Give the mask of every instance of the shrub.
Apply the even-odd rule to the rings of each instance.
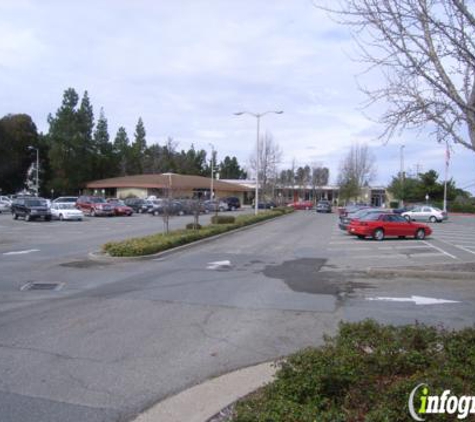
[[[395,209],[393,208],[398,208],[399,206],[399,202],[397,201],[392,201],[389,203],[389,207]]]
[[[189,230],[198,230],[202,228],[203,227],[199,224],[189,223],[186,225],[186,229]]]
[[[257,215],[242,215],[237,218],[230,216],[218,216],[217,220],[213,216],[211,225],[203,227],[200,226],[198,230],[191,230],[193,223],[187,224],[186,229],[173,231],[167,233],[160,233],[140,238],[134,238],[116,242],[108,242],[102,246],[102,250],[112,256],[119,257],[129,257],[153,254],[198,240],[241,227],[252,224],[282,215],[280,211],[273,210],[261,212]],[[217,225],[214,221],[218,221]]]
[[[470,204],[453,203],[448,206],[448,210],[454,212],[474,213],[475,213],[475,206]]]
[[[341,323],[339,333],[333,338],[326,338],[323,346],[319,348],[309,348],[298,352],[279,364],[275,381],[237,403],[233,422],[268,421],[296,421],[303,422],[326,421],[366,421],[370,422],[411,420],[407,408],[409,393],[420,383],[427,383],[431,395],[439,395],[446,389],[450,389],[453,395],[473,395],[475,391],[475,372],[467,369],[475,367],[475,328],[468,328],[458,332],[450,332],[443,329],[420,325],[400,326],[384,326],[370,320],[357,323]],[[430,416],[430,421],[447,421],[447,414]]]
[[[220,215],[216,216],[213,216],[211,219],[211,223],[214,224],[234,224],[235,222],[235,217],[233,216],[229,216]]]

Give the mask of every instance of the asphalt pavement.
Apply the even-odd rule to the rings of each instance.
[[[434,237],[425,241],[401,240],[378,242],[353,238],[338,230],[335,216],[303,211],[162,257],[136,262],[105,262],[88,260],[87,252],[98,249],[105,240],[141,234],[158,228],[158,220],[144,216],[103,221],[97,219],[82,223],[35,223],[13,222],[4,215],[0,219],[0,403],[3,421],[44,422],[93,421],[128,421],[158,401],[206,380],[237,369],[279,358],[304,347],[322,344],[323,333],[335,333],[340,320],[358,320],[370,317],[389,323],[423,322],[457,328],[475,323],[473,280],[397,276],[375,277],[366,272],[369,267],[381,268],[457,264],[475,261],[475,218],[458,218],[434,227]],[[55,290],[20,290],[34,281],[55,284]]]

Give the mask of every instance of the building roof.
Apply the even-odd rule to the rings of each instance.
[[[121,188],[156,188],[177,190],[200,189],[210,189],[211,179],[206,177],[191,175],[183,175],[172,173],[164,173],[160,174],[147,174],[127,176],[111,178],[93,181],[86,183],[86,187],[92,189]],[[229,183],[218,180],[213,180],[213,189],[217,191],[237,191],[241,192],[253,190],[248,187],[232,183]]]

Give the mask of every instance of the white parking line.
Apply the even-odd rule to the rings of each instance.
[[[467,249],[467,248],[460,245],[453,245],[467,252],[475,255],[475,251],[469,250],[471,249]]]
[[[450,257],[455,260],[458,260],[459,258],[447,252],[442,249],[431,244],[425,241],[423,241],[423,243],[437,250],[445,255],[449,256]]]
[[[38,249],[32,249],[28,250],[18,251],[4,252],[3,255],[6,256],[13,255],[17,255],[26,254],[39,251]]]

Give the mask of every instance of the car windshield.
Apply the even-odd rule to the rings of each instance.
[[[115,205],[119,205],[124,206],[125,204],[122,200],[116,199],[118,200],[109,200],[108,202]]]
[[[47,205],[46,201],[37,199],[30,199],[25,201],[25,204],[29,206],[47,206]]]
[[[60,203],[58,204],[57,204],[59,209],[66,210],[76,209],[75,205],[72,203]]]
[[[103,198],[99,198],[95,197],[97,198],[91,198],[91,202],[94,203],[106,203],[105,199]]]

